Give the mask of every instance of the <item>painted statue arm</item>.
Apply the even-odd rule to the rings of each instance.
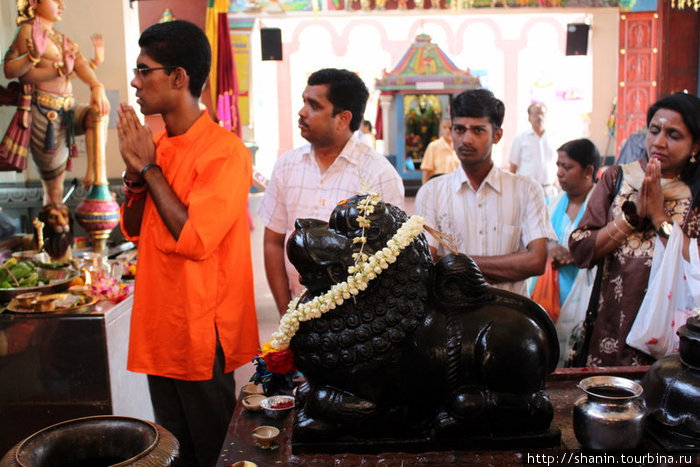
[[[13,42],[5,56],[4,67],[5,76],[9,79],[20,78],[21,82],[36,85],[46,82],[53,81],[60,77],[68,77],[73,72],[75,60],[78,50],[77,45],[63,36],[64,55],[60,61],[46,56],[48,32],[40,27],[40,23],[36,19],[30,23],[25,23],[20,26]]]
[[[90,86],[91,91],[90,106],[93,108],[98,110],[101,115],[105,115],[109,113],[110,105],[105,92],[104,87],[98,79],[94,71],[87,60],[82,54],[77,54],[75,62],[75,71],[79,79]]]
[[[93,44],[94,52],[94,58],[89,61],[90,65],[95,68],[101,64],[104,60],[104,43],[102,35],[98,33],[93,33],[90,37]]]
[[[13,42],[7,52],[4,58],[4,72],[7,79],[21,78],[22,82],[34,84],[55,79],[57,75],[57,71],[53,68],[52,63],[41,58],[46,48],[46,44],[39,39],[33,40],[32,37],[35,30],[34,26],[27,23],[20,26]],[[30,45],[32,49],[30,52]]]

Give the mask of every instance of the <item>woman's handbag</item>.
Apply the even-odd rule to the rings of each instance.
[[[541,305],[547,312],[552,320],[556,322],[560,314],[561,306],[559,291],[559,279],[558,270],[552,267],[552,261],[548,259],[544,273],[537,278],[531,297],[531,299]]]
[[[683,232],[679,225],[675,224],[665,248],[658,236],[655,245],[647,291],[626,340],[628,345],[657,359],[678,352],[679,339],[676,332],[693,313],[693,308],[700,304],[700,289],[697,284],[693,287],[689,282],[694,280],[694,270],[700,270],[700,263],[697,252],[697,238],[690,242],[691,262],[685,261],[682,255],[683,245]]]
[[[555,324],[560,348],[560,354],[558,367],[562,367],[566,364],[574,344],[572,336],[572,332],[577,326],[581,326],[586,316],[586,312],[594,282],[597,270],[594,266],[592,269],[579,269],[569,294],[561,307],[561,311],[558,319]]]
[[[592,332],[594,322],[597,317],[598,309],[600,302],[601,285],[605,262],[605,256],[596,263],[596,270],[594,282],[592,287],[584,321],[578,325],[576,325],[572,331],[570,341],[571,347],[565,367],[582,367],[586,366]],[[609,201],[611,205],[621,188],[624,176],[622,167],[620,167],[616,179],[615,184],[609,196]]]

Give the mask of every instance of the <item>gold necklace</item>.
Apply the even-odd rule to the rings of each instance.
[[[49,29],[48,31],[48,35],[49,37],[56,46],[60,53],[62,59],[64,55],[63,44],[63,40],[62,35],[53,29]]]

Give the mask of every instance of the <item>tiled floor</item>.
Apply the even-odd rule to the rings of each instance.
[[[259,336],[261,344],[269,339],[270,335],[276,330],[280,317],[276,309],[272,295],[269,290],[264,270],[263,247],[263,237],[264,227],[257,214],[257,207],[263,194],[258,193],[250,195],[249,205],[254,227],[251,233],[251,242],[255,284],[255,297],[259,330]],[[248,382],[254,371],[253,363],[250,363],[236,370],[235,375],[237,390]],[[413,213],[414,198],[407,197],[405,203],[405,210],[409,215]]]

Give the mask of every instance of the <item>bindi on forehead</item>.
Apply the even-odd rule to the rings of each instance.
[[[658,128],[663,131],[682,131],[683,126],[681,122],[664,117],[656,117],[651,121],[650,125]]]

